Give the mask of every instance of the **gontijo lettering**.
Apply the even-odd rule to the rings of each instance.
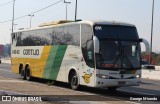
[[[39,55],[39,49],[24,49],[23,51],[23,55]]]

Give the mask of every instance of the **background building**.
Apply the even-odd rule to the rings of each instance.
[[[11,47],[10,49],[11,45],[10,44],[6,44],[5,46],[4,44],[4,51],[2,52],[4,52],[3,56],[6,57],[10,57],[10,56]]]
[[[9,47],[11,47],[10,44],[5,44],[7,45],[0,44],[0,57],[10,57],[10,52],[11,48]]]
[[[0,57],[4,56],[3,55],[4,45],[0,44]]]

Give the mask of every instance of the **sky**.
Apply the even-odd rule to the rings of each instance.
[[[152,7],[152,1],[154,0],[77,0],[78,1],[77,15],[77,19],[88,20],[105,20],[118,21],[130,23],[135,25],[137,28],[140,38],[144,38],[150,42],[151,32]],[[15,18],[27,15],[43,8],[55,3],[59,1],[61,1],[61,2],[46,9],[42,11],[35,13],[34,12],[34,16],[32,19],[32,27],[36,27],[40,24],[46,22],[61,20],[65,20],[66,16],[66,4],[63,3],[63,0],[16,0],[15,3]],[[12,20],[13,2],[9,3],[6,5],[1,5],[11,1],[13,0],[0,0],[0,15],[1,13],[0,20],[0,44],[5,44],[10,43],[11,26],[12,22],[5,22],[3,21]],[[158,52],[160,52],[160,40],[159,42],[160,36],[160,0],[155,0],[154,17],[153,38],[153,51]],[[18,19],[14,21],[15,26],[14,27],[14,32],[16,29],[23,28],[29,28],[30,26],[30,17],[28,16],[23,17],[25,18]],[[74,20],[75,16],[75,0],[66,0],[67,2],[71,2],[71,4],[68,4],[68,20]]]

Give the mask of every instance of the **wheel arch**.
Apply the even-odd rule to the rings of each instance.
[[[25,74],[27,70],[28,72],[28,69],[26,68],[30,67],[30,64],[28,63],[27,62],[24,68]],[[31,69],[29,68],[30,73],[31,71]]]
[[[29,65],[30,67],[30,64],[28,63],[26,63],[25,67],[25,71]]]
[[[23,64],[22,61],[19,65],[19,74],[21,74],[21,70],[23,70]]]
[[[78,73],[76,68],[72,67],[72,69],[71,67],[68,73],[68,83],[70,83],[72,75],[74,74],[72,73],[76,73],[78,77],[78,80],[79,80],[79,73]],[[79,82],[79,81],[78,81],[78,82]]]

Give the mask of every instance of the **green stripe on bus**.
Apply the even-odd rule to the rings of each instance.
[[[60,46],[53,46],[51,49],[51,51],[48,59],[47,62],[44,75],[44,78],[55,80],[57,79],[58,73],[60,69],[63,58],[67,48],[67,45],[62,45]]]
[[[48,57],[44,71],[43,78],[49,79],[50,73],[52,69],[53,71],[52,67],[56,54],[58,47],[59,46],[52,46]]]
[[[57,51],[54,62],[53,63],[52,69],[50,74],[50,78],[54,80],[56,80],[58,75],[58,73],[60,69],[63,58],[67,48],[67,45],[61,45],[63,46],[59,46],[57,50]]]

